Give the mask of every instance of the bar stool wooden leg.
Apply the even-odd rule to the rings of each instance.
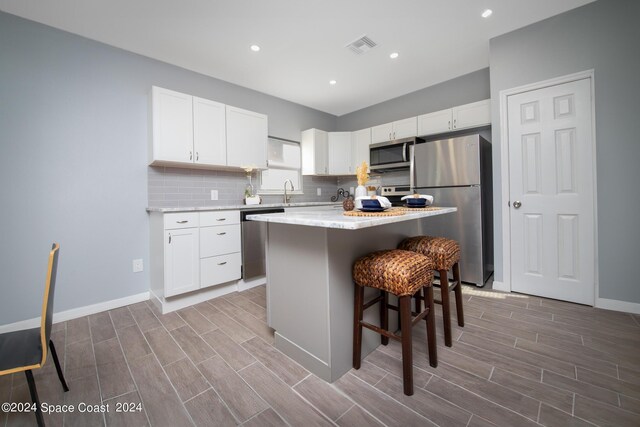
[[[388,293],[384,291],[381,291],[380,312],[381,324],[381,328],[388,332],[389,329],[389,325],[388,302]],[[386,346],[389,342],[389,338],[381,334],[381,344]]]
[[[363,317],[364,288],[354,283],[355,290],[354,301],[354,308],[353,351],[353,366],[355,369],[359,369],[361,365],[361,354],[362,332],[362,326],[361,322]]]
[[[402,355],[403,373],[404,393],[409,396],[413,394],[413,375],[412,352],[412,336],[411,331],[412,327],[411,304],[412,296],[408,295],[399,297],[399,309],[401,321],[401,335]]]
[[[428,307],[429,311],[426,317],[426,323],[429,360],[430,366],[435,368],[438,364],[437,357],[437,341],[435,325],[435,317],[434,294],[432,285],[424,288],[424,301],[425,307]]]
[[[464,320],[463,305],[462,294],[461,279],[459,263],[455,263],[453,267],[453,277],[457,284],[454,290],[455,294],[456,304],[456,309],[458,321],[458,325],[462,327],[464,326]]]
[[[448,275],[448,270],[439,270],[440,278],[441,299],[442,303],[443,321],[444,327],[445,345],[450,348],[452,345],[451,318],[450,320],[450,301]]]

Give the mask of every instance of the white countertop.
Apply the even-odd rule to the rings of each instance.
[[[388,224],[440,215],[449,213],[456,212],[458,208],[452,207],[443,207],[438,210],[407,212],[403,215],[393,216],[371,217],[356,217],[344,216],[342,211],[323,210],[299,212],[291,212],[268,214],[247,215],[247,219],[260,222],[287,224],[339,229],[354,230]]]
[[[295,203],[273,203],[253,205],[226,205],[216,206],[194,207],[147,207],[147,212],[158,212],[162,213],[181,212],[215,211],[220,210],[247,210],[258,209],[281,208],[315,206],[320,206],[341,205],[342,202],[299,202]]]

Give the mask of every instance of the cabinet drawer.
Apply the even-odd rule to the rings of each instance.
[[[204,227],[207,226],[215,226],[233,224],[240,224],[240,212],[236,210],[234,211],[222,211],[200,212],[200,226]]]
[[[240,224],[231,225],[204,227],[200,228],[200,258],[205,258],[229,253],[240,252],[241,247]]]
[[[200,260],[200,284],[202,288],[240,279],[241,277],[241,254],[239,252],[225,255],[206,258]]]
[[[167,230],[172,229],[191,228],[199,226],[199,218],[197,212],[185,212],[181,213],[174,213],[164,214],[164,229]]]

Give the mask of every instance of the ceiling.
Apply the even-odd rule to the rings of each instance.
[[[593,1],[585,0],[189,0],[0,0],[0,10],[130,51],[339,116],[462,75],[487,67],[489,63],[489,39]],[[365,34],[379,45],[367,52],[357,56],[344,46]],[[487,8],[493,9],[493,15],[486,19],[479,16]],[[252,43],[261,46],[259,53],[249,50]],[[399,57],[393,60],[388,55],[398,51]],[[331,79],[338,81],[335,85],[328,84]]]

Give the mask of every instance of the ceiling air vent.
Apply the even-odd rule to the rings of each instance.
[[[365,35],[354,41],[346,45],[347,48],[351,50],[354,54],[359,55],[367,52],[378,45],[372,40]]]

